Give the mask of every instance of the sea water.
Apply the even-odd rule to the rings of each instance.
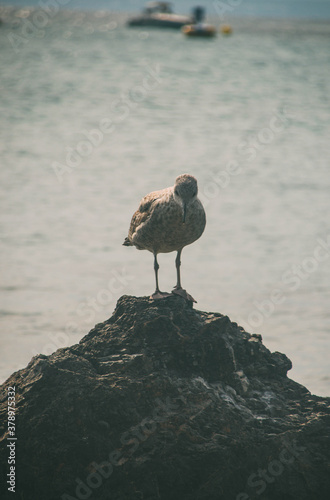
[[[288,375],[318,395],[330,395],[329,353],[330,245],[329,203],[330,71],[330,26],[324,21],[232,19],[233,34],[209,40],[190,40],[179,31],[126,28],[126,14],[103,11],[34,11],[24,8],[14,10],[2,7],[0,34],[1,95],[0,99],[1,159],[1,382],[15,370],[24,367],[34,354],[54,352],[57,348],[77,343],[96,323],[109,318],[121,294],[148,295],[154,291],[153,255],[122,246],[133,213],[144,194],[173,185],[176,176],[186,172],[196,176],[207,215],[207,227],[200,240],[182,251],[182,285],[197,299],[196,309],[221,312],[253,333],[260,333],[267,348],[287,354],[294,364]],[[175,253],[159,255],[161,290],[170,291],[175,282]],[[222,21],[215,14],[212,20],[218,27]]]

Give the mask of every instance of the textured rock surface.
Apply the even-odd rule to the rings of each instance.
[[[330,416],[329,399],[311,395],[304,387],[287,378],[286,373],[291,367],[291,361],[283,354],[270,352],[263,344],[260,336],[251,335],[221,314],[196,311],[182,297],[174,296],[160,301],[124,296],[119,299],[114,315],[107,321],[98,325],[76,345],[58,350],[51,356],[40,355],[33,358],[27,367],[12,375],[1,388],[0,470],[2,492],[7,489],[4,479],[8,473],[7,422],[7,386],[15,386],[17,406],[16,494],[9,493],[7,497],[28,500],[78,499],[123,500],[143,499],[186,500],[190,499],[227,500],[267,499],[290,500],[320,500],[329,498],[330,484]]]

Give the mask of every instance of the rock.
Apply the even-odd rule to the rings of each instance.
[[[58,350],[50,356],[39,355],[33,358],[26,368],[13,374],[1,388],[1,427],[0,458],[3,492],[8,488],[3,479],[8,472],[7,387],[14,387],[16,392],[16,438],[15,473],[16,497],[24,500],[123,499],[168,500],[245,500],[250,499],[275,500],[320,500],[329,498],[330,484],[330,417],[329,398],[314,397],[306,388],[286,377],[292,363],[284,354],[272,353],[264,346],[260,335],[251,335],[220,313],[199,312],[178,295],[153,302],[147,298],[122,296],[111,319],[97,325],[76,345]]]

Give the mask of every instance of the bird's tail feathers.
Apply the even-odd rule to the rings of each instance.
[[[124,246],[133,246],[133,243],[128,239],[130,238],[126,237],[123,243]]]

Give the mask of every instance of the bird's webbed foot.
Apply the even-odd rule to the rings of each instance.
[[[179,295],[189,301],[197,303],[197,302],[186,290],[181,287],[175,286],[173,290],[172,291],[173,294],[175,294]]]
[[[150,296],[150,300],[151,299],[155,300],[165,298],[171,296],[171,294],[166,292],[162,292],[158,290],[157,290]]]

